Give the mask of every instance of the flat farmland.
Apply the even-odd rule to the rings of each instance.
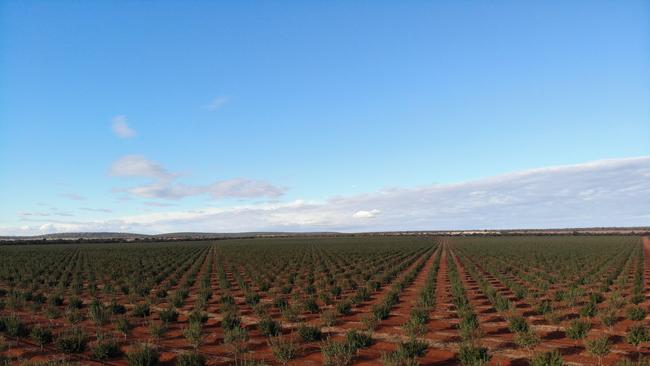
[[[650,240],[633,236],[523,236],[501,237],[359,236],[238,239],[188,242],[25,245],[0,245],[0,364],[167,365],[459,365],[615,365],[626,360],[633,363],[650,354],[647,312],[650,304],[648,293]]]

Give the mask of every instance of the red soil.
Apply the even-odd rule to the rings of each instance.
[[[429,343],[429,349],[418,361],[424,365],[457,365],[456,353],[460,345],[460,338],[456,325],[459,319],[452,302],[447,256],[451,257],[458,269],[469,299],[479,318],[481,328],[484,332],[483,344],[489,348],[493,357],[490,365],[526,365],[525,359],[535,352],[559,349],[567,362],[576,365],[594,365],[596,360],[586,352],[583,346],[567,338],[563,326],[550,324],[541,316],[535,314],[533,305],[525,299],[515,300],[513,293],[497,278],[482,268],[480,263],[473,262],[480,274],[501,294],[510,299],[519,315],[525,316],[542,339],[542,343],[531,351],[522,350],[513,343],[514,337],[508,329],[505,314],[498,313],[463,266],[452,246],[444,241],[434,253],[430,251],[422,255],[400,274],[395,281],[414,268],[421,259],[427,261],[414,280],[400,295],[400,301],[391,310],[391,316],[380,323],[373,335],[374,345],[359,352],[355,365],[375,365],[381,363],[381,353],[395,350],[398,343],[407,339],[401,327],[408,319],[438,253],[441,259],[436,282],[436,303],[430,315],[427,333],[421,338]],[[210,281],[215,293],[206,306],[209,318],[204,328],[204,342],[199,351],[209,359],[209,365],[227,365],[233,360],[223,342],[223,332],[220,327],[219,282],[216,270],[217,261],[208,269],[208,257],[218,258],[218,249],[214,247],[201,255],[201,268],[183,308],[178,322],[170,325],[159,345],[163,362],[172,366],[178,353],[191,348],[183,336],[183,328],[187,326],[187,314],[193,309],[203,273],[211,273]],[[227,272],[231,290],[241,312],[243,322],[250,334],[249,344],[251,351],[246,357],[265,361],[272,365],[278,365],[265,338],[255,326],[259,320],[244,299],[244,294],[235,281],[233,273]],[[625,332],[632,322],[621,318],[611,331],[595,318],[589,338],[609,334],[614,344],[612,353],[604,359],[604,364],[611,365],[626,355],[636,355],[636,350],[625,343]],[[341,339],[348,329],[361,329],[361,317],[369,312],[373,305],[378,303],[390,289],[390,283],[371,295],[371,299],[355,307],[351,315],[340,317],[337,326],[324,328],[324,332],[335,339]],[[1,353],[31,361],[65,358],[52,344],[43,350],[26,340],[9,340],[11,349]],[[322,361],[318,342],[302,343],[300,357],[288,364],[293,365],[321,365]],[[650,238],[643,237],[644,299],[643,305],[647,308],[650,304]],[[61,319],[52,322],[43,315],[35,315],[26,311],[21,311],[16,314],[31,324],[52,324],[55,334],[69,326]],[[138,341],[149,341],[150,335],[143,319],[122,344],[123,350],[128,350],[128,345]],[[88,365],[127,365],[124,359],[102,363],[91,361],[89,351],[83,354],[66,358]],[[284,322],[283,326],[285,335],[296,338],[295,325]],[[79,324],[90,334],[94,334],[96,327],[87,319]],[[321,322],[317,314],[303,316],[303,321],[313,324]],[[564,315],[570,317],[578,314],[579,308],[565,309]],[[272,299],[268,293],[260,292],[262,302],[270,303]],[[154,309],[166,308],[169,300],[162,300]],[[621,273],[632,281],[634,274],[634,265],[628,273]],[[171,289],[170,294],[180,287],[188,273]],[[282,319],[278,310],[272,310],[270,314],[275,319]],[[120,295],[117,302],[127,303],[126,296]],[[106,325],[103,331],[115,331],[113,325]],[[523,285],[527,285],[522,279],[510,278]],[[641,351],[648,354],[648,345],[644,344]],[[74,261],[78,253],[73,253],[69,260]],[[624,294],[630,294],[630,288],[626,288]],[[104,302],[110,300],[103,295]]]

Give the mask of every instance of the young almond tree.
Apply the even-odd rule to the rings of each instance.
[[[458,359],[461,365],[466,366],[482,366],[487,365],[491,358],[487,348],[478,346],[471,344],[464,343],[460,348],[459,352]]]
[[[611,349],[611,343],[609,338],[610,337],[606,335],[599,338],[594,339],[586,341],[586,347],[588,352],[592,355],[597,358],[599,366],[602,365],[602,360],[606,355],[610,353]]]
[[[541,342],[540,338],[532,329],[528,329],[528,330],[521,332],[516,333],[515,338],[515,343],[519,346],[524,348],[529,351],[531,350]]]
[[[298,345],[289,338],[287,338],[280,336],[272,337],[268,338],[268,343],[272,350],[274,356],[277,361],[284,365],[285,365],[292,360],[297,357],[299,349]]]
[[[203,324],[199,321],[191,321],[188,326],[183,331],[183,333],[188,342],[193,346],[196,351],[199,348],[202,342],[202,334]]]
[[[39,345],[43,352],[44,345],[52,342],[53,338],[52,332],[50,328],[46,328],[41,326],[36,326],[31,330],[30,336],[35,343]]]
[[[575,341],[577,347],[578,341],[584,339],[591,328],[590,322],[586,321],[578,320],[574,320],[566,330],[566,336]]]
[[[646,342],[650,340],[650,334],[647,328],[640,324],[638,324],[631,327],[628,331],[626,338],[627,342],[635,347],[640,356],[641,355],[640,350],[640,343]]]
[[[231,329],[224,330],[224,343],[228,346],[236,361],[239,357],[239,356],[248,351],[248,345],[249,335],[247,329],[240,326],[238,326]]]
[[[559,351],[555,350],[550,352],[539,353],[533,356],[530,362],[530,366],[564,366],[565,364],[563,360]]]
[[[124,338],[125,342],[127,338],[127,337],[131,332],[133,328],[133,326],[128,320],[126,317],[121,317],[116,320],[115,326],[118,331],[123,334]]]
[[[162,322],[158,322],[151,320],[150,320],[148,324],[148,329],[151,340],[155,346],[156,346],[166,331],[167,330],[166,326]]]

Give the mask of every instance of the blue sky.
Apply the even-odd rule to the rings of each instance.
[[[354,230],[644,224],[650,221],[647,171],[650,152],[650,7],[646,1],[621,1],[249,2],[68,2],[0,1],[0,234],[22,234],[74,230],[184,231],[297,230]],[[609,195],[598,208],[574,203],[563,224],[531,200],[524,206],[532,220],[509,217],[475,221],[480,211],[472,211],[446,222],[429,212],[447,199],[436,194],[421,208],[402,196],[386,206],[359,199],[415,190],[480,182],[538,168],[564,166],[581,168],[596,167],[588,181],[575,186],[575,196],[586,190],[631,191],[618,180],[602,180],[604,169],[624,169],[636,184],[635,206],[615,217],[606,214],[622,197]],[[484,189],[454,191],[460,203]],[[538,192],[539,203],[558,192]],[[241,210],[256,213],[251,217],[234,219]],[[295,208],[316,205],[308,214]],[[513,196],[519,186],[507,192],[486,191]],[[589,163],[606,159],[611,165]],[[393,210],[404,213],[389,219]],[[568,201],[558,198],[561,208]],[[490,206],[496,212],[506,207]]]

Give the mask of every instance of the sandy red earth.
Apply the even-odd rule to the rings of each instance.
[[[419,260],[426,263],[412,283],[404,289],[397,304],[391,310],[390,317],[381,321],[372,335],[375,344],[358,352],[354,365],[380,365],[382,353],[394,351],[399,343],[408,339],[402,327],[407,320],[437,255],[441,258],[436,280],[435,305],[431,312],[426,334],[421,337],[429,346],[424,356],[417,358],[421,365],[458,365],[457,354],[461,340],[456,324],[459,320],[452,301],[449,270],[446,258],[451,258],[457,266],[468,297],[478,316],[483,333],[482,344],[488,348],[492,356],[491,365],[527,365],[531,354],[542,351],[559,350],[569,365],[594,365],[596,361],[585,349],[583,343],[568,339],[563,326],[550,324],[532,310],[532,305],[523,300],[517,300],[511,290],[488,272],[482,270],[481,263],[474,263],[486,280],[503,295],[515,304],[515,311],[527,319],[542,339],[542,343],[529,350],[522,349],[515,344],[504,316],[496,311],[466,270],[452,242],[443,241],[436,249],[425,253],[401,273],[400,277],[414,268]],[[57,359],[64,359],[89,365],[127,365],[126,358],[101,362],[92,360],[89,353],[67,356],[57,351],[54,345],[48,345],[42,350],[28,338],[18,339],[6,338],[5,342],[9,347],[1,353],[15,360],[36,362]],[[209,318],[203,331],[205,336],[199,350],[207,359],[209,365],[225,365],[233,363],[233,357],[223,342],[224,334],[220,326],[219,296],[212,296],[206,307]],[[241,312],[243,323],[250,332],[249,349],[245,359],[262,360],[271,365],[280,365],[273,356],[271,347],[256,326],[259,319],[245,301],[243,291],[238,286],[233,273],[228,272],[228,278],[232,284],[232,291]],[[162,364],[173,365],[178,354],[191,349],[183,335],[183,329],[186,325],[196,297],[195,291],[191,291],[191,295],[182,308],[178,322],[170,324],[169,329],[157,344]],[[611,330],[594,318],[590,337],[607,334],[613,342],[612,352],[604,359],[604,365],[613,365],[622,358],[636,355],[637,350],[625,342],[625,334],[632,322],[621,317]],[[340,317],[336,325],[322,328],[323,332],[336,339],[342,339],[348,329],[363,329],[361,319],[389,290],[390,286],[384,286],[367,301],[354,308],[350,315]],[[288,365],[322,365],[323,361],[318,342],[301,343],[299,357],[289,362]],[[647,308],[650,304],[650,238],[642,237],[644,260],[644,300],[641,305]],[[131,344],[151,341],[146,324],[142,321],[122,343],[122,351],[128,351]],[[34,315],[26,310],[17,314],[29,324],[51,324],[58,332],[67,326],[63,319],[53,321],[42,315]],[[283,334],[294,337],[298,324],[284,321]],[[319,314],[307,314],[304,321],[317,326],[320,322]],[[98,329],[87,319],[80,324],[90,335]],[[207,271],[212,271],[205,256],[197,278]],[[262,302],[272,303],[268,293],[260,292]],[[152,310],[167,308],[168,304],[160,301]],[[213,275],[211,281],[212,288],[218,288],[218,278]],[[271,317],[281,320],[280,311],[271,311]],[[644,354],[649,354],[648,344],[643,344],[640,351]],[[106,325],[103,331],[115,331],[114,325]],[[635,272],[633,267],[625,275],[632,278]],[[579,313],[577,308],[567,310],[568,313]],[[219,255],[212,247],[210,255]],[[192,288],[198,291],[198,282]]]

